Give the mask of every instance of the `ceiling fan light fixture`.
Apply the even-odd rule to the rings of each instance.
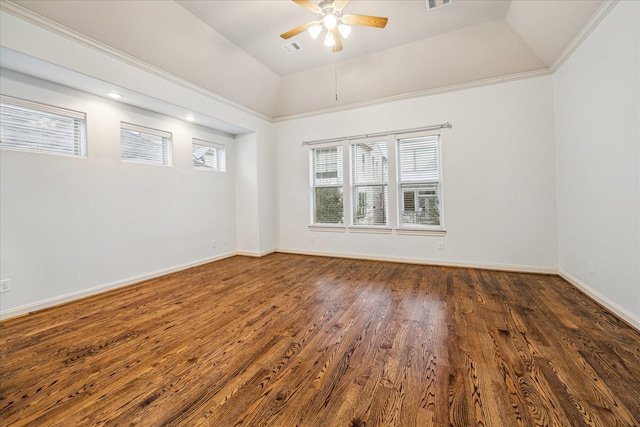
[[[332,13],[325,15],[323,19],[324,26],[329,30],[335,29],[338,23],[337,17]]]
[[[347,39],[351,31],[351,27],[349,25],[343,24],[339,24],[338,26],[338,30],[341,35],[344,39]]]
[[[322,26],[318,24],[316,24],[308,29],[309,33],[314,40],[316,40],[321,32],[322,30]]]
[[[328,47],[332,47],[334,46],[336,42],[333,34],[329,32],[330,33],[327,33],[324,41],[324,45]]]

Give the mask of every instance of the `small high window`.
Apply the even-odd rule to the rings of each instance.
[[[217,171],[223,172],[226,171],[225,145],[205,141],[193,138],[192,143],[192,153],[194,169]]]
[[[121,158],[123,161],[172,166],[172,137],[171,133],[122,122],[121,125]]]
[[[5,96],[0,96],[0,147],[3,148],[36,152],[67,155],[81,157],[87,157],[87,143],[86,114],[70,110]]]

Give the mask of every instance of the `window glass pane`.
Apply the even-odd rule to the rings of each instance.
[[[313,216],[312,220],[314,224],[344,224],[343,178],[343,150],[342,146],[334,146],[332,147],[317,148],[311,150],[310,169],[310,180],[312,188],[312,198]]]
[[[440,216],[439,183],[430,183],[419,187],[413,186],[401,186],[402,198],[403,203],[401,211],[401,223],[406,224],[428,225],[435,226],[441,225]]]
[[[387,142],[384,141],[369,143],[360,143],[352,145],[353,155],[353,170],[354,182],[358,184],[371,183],[386,183],[388,180],[388,163]]]
[[[399,218],[400,225],[414,225],[422,227],[438,227],[442,226],[440,167],[440,135],[429,135],[398,140],[398,165],[400,213]]]
[[[201,169],[205,169],[215,171],[225,171],[226,167],[225,162],[225,147],[221,144],[209,143],[201,140],[193,139],[192,146],[192,155],[194,168]]]
[[[340,224],[344,222],[343,190],[342,187],[319,187],[315,189],[315,198],[314,223],[331,224]]]
[[[2,97],[3,101],[0,105],[0,135],[1,147],[22,150],[87,157],[86,121],[83,113],[69,111],[66,115],[65,110],[44,105],[33,103],[16,99],[16,103],[29,105],[30,107],[22,105],[14,105],[8,97]]]
[[[170,134],[152,129],[143,128],[135,125],[129,125],[123,123],[121,129],[121,160],[162,165],[172,165],[172,143]]]
[[[379,142],[359,143],[352,145],[352,164],[353,188],[352,194],[353,206],[353,225],[367,225],[382,226],[387,225],[388,187],[388,160],[387,141],[377,141]]]
[[[382,226],[387,224],[387,211],[386,207],[388,204],[388,187],[385,185],[378,185],[374,186],[354,186],[354,216],[353,221],[354,225],[373,225]]]

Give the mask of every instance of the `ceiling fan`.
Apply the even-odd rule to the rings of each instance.
[[[343,50],[342,42],[342,38],[347,38],[351,30],[350,25],[359,25],[380,28],[384,28],[389,18],[363,15],[344,14],[342,13],[349,0],[324,0],[317,5],[309,0],[291,0],[317,14],[317,20],[301,25],[280,35],[284,39],[288,39],[307,30],[315,40],[323,30],[327,30],[324,42],[325,46],[332,47],[334,53]]]

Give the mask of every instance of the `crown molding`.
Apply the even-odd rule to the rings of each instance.
[[[617,4],[620,0],[605,0],[587,22],[552,62],[549,67],[551,74],[555,73],[559,68],[577,49],[586,39],[591,33]]]
[[[227,106],[234,108],[263,120],[271,122],[272,118],[264,114],[249,108],[199,86],[123,52],[91,38],[7,0],[0,0],[0,11],[10,14],[22,20],[60,36],[131,66],[135,67],[143,71],[221,103]]]
[[[439,87],[337,106],[298,113],[271,117],[228,99],[172,74],[66,27],[7,0],[0,0],[0,10],[10,14],[39,27],[130,65],[182,87],[261,119],[270,122],[280,122],[350,110],[413,98],[423,97],[499,84],[543,76],[552,75],[564,63],[616,5],[621,0],[605,0],[585,25],[547,68],[517,73],[469,82]]]
[[[551,75],[551,71],[547,68],[540,69],[474,81],[412,92],[376,99],[316,110],[288,115],[278,116],[273,119],[274,122],[279,122],[332,113],[339,112],[402,100],[414,98],[431,96],[446,93],[483,87],[511,82],[526,79]]]

